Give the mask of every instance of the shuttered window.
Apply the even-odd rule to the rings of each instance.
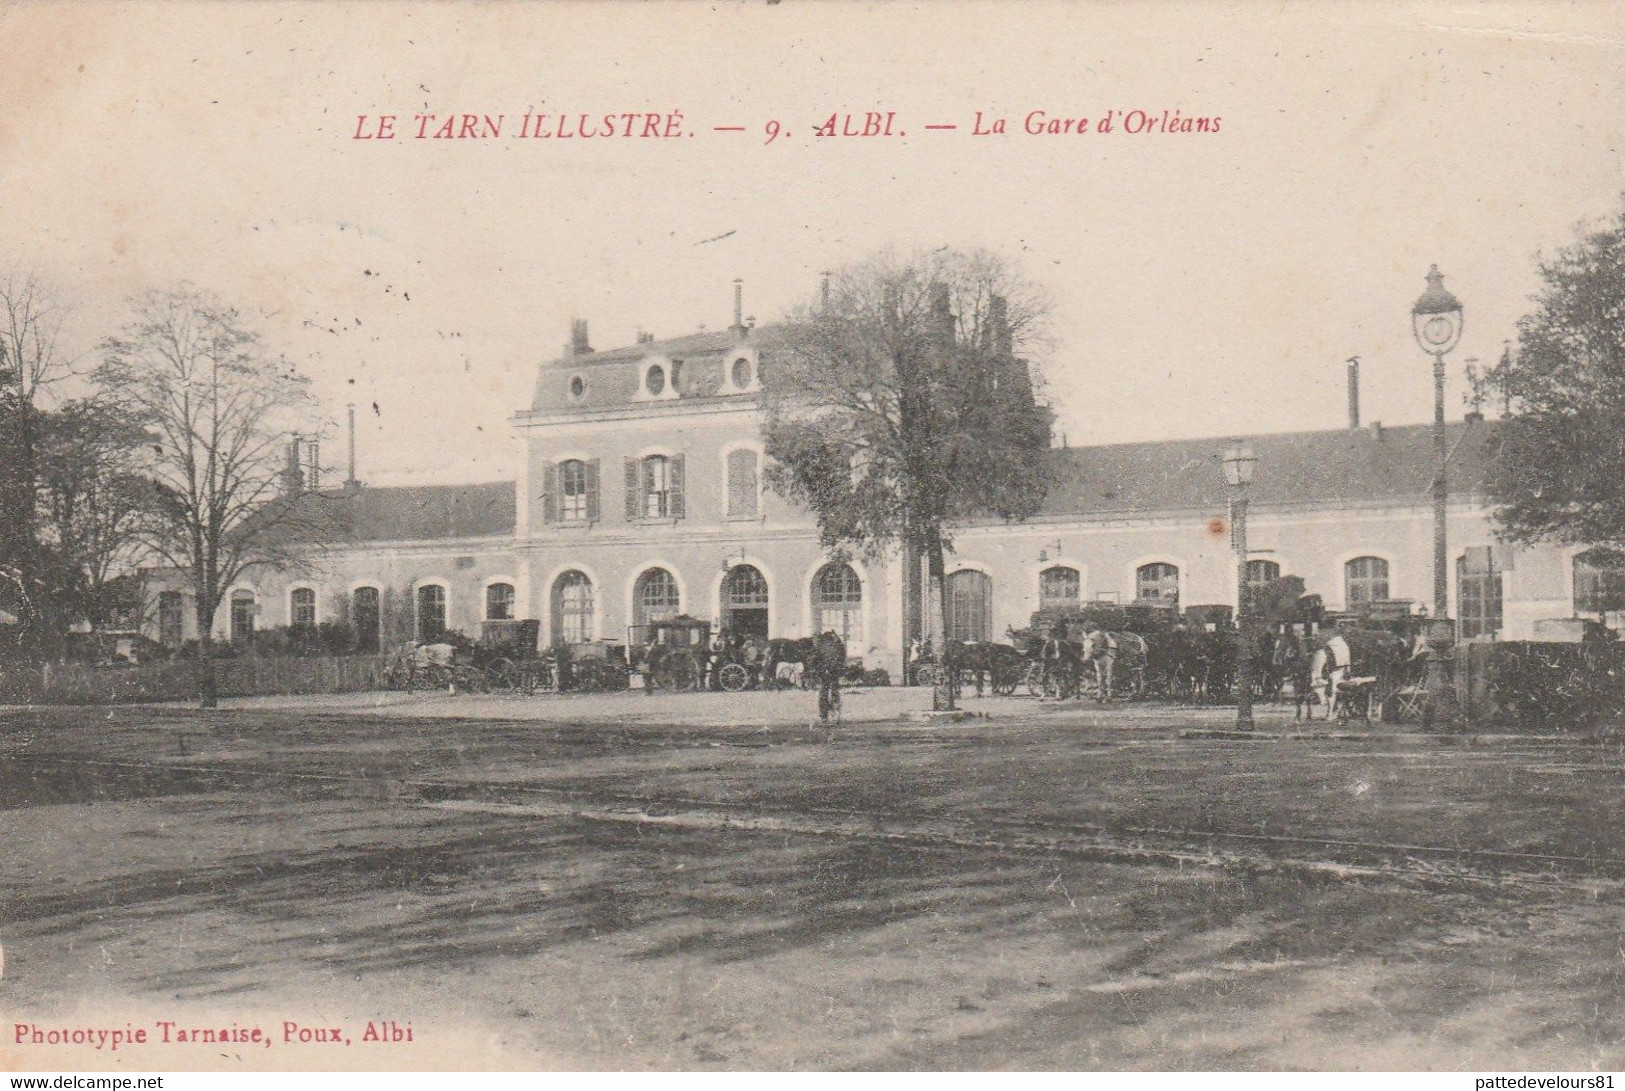
[[[599,460],[571,459],[546,466],[543,498],[543,520],[548,523],[561,522],[596,522],[600,517],[599,484]]]
[[[684,456],[651,455],[641,459],[625,459],[626,516],[629,521],[648,520],[681,519],[685,514],[684,491]]]

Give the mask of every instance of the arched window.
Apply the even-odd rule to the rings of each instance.
[[[652,622],[675,616],[681,611],[680,595],[676,581],[670,572],[661,568],[651,568],[642,573],[637,579],[634,589],[633,625],[640,629]]]
[[[486,587],[485,619],[493,621],[513,620],[515,601],[515,590],[512,584],[504,583],[493,583]]]
[[[298,627],[313,627],[316,623],[316,592],[310,588],[295,588],[290,593],[290,625]]]
[[[831,563],[823,566],[815,576],[812,591],[813,623],[815,634],[833,630],[850,646],[861,640],[863,619],[862,586],[859,577],[849,565],[842,563]]]
[[[1575,556],[1573,563],[1574,587],[1574,609],[1576,614],[1595,614],[1603,621],[1607,613],[1625,609],[1625,554],[1607,548],[1595,548]]]
[[[1345,607],[1351,609],[1357,606],[1389,598],[1389,566],[1387,561],[1374,556],[1364,556],[1348,561],[1345,565]]]
[[[948,590],[947,615],[944,626],[948,638],[965,642],[987,642],[991,635],[992,580],[986,574],[972,570],[959,570],[948,577]]]
[[[552,593],[552,634],[555,643],[578,644],[591,642],[594,638],[594,622],[595,606],[593,584],[583,572],[572,570],[561,574],[555,582]]]
[[[381,641],[381,614],[380,591],[377,587],[364,586],[354,589],[351,598],[351,613],[352,625],[355,631],[358,651],[375,652],[379,650]]]
[[[581,460],[571,459],[560,463],[558,467],[559,493],[559,518],[563,521],[586,521],[589,517],[588,504],[589,488],[587,464]]]
[[[427,584],[418,588],[416,596],[418,640],[423,643],[437,643],[447,632],[446,605],[446,589],[440,584]]]
[[[764,637],[768,636],[769,589],[764,577],[753,565],[741,564],[730,569],[723,580],[721,589],[722,625],[732,633]]]
[[[230,639],[233,644],[247,645],[252,643],[257,609],[256,596],[252,590],[240,589],[232,592],[230,599]]]
[[[1179,569],[1175,564],[1164,562],[1153,562],[1139,567],[1136,572],[1136,599],[1157,601],[1178,609],[1179,599]]]
[[[1458,557],[1456,566],[1457,586],[1457,615],[1460,628],[1460,636],[1464,639],[1481,636],[1494,637],[1502,628],[1503,607],[1501,574],[1494,561],[1493,552],[1487,548],[1479,551],[1479,558],[1483,563],[1470,565],[1467,556]]]
[[[1081,604],[1081,577],[1078,570],[1069,566],[1059,565],[1044,569],[1040,574],[1040,609],[1074,607]]]
[[[742,448],[731,451],[726,458],[727,503],[727,517],[732,518],[754,518],[758,515],[759,481],[759,455],[754,449]]]
[[[1248,584],[1253,587],[1262,587],[1280,578],[1281,574],[1281,567],[1276,561],[1255,559],[1248,561],[1246,573]]]
[[[182,592],[172,590],[160,592],[158,596],[158,626],[160,643],[168,648],[178,648],[184,638],[184,604]]]

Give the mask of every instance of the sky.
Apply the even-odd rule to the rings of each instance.
[[[71,310],[64,345],[86,367],[136,291],[190,281],[238,305],[315,384],[329,429],[358,405],[360,477],[377,484],[489,480],[514,474],[520,447],[509,416],[527,406],[538,368],[558,355],[573,318],[586,318],[597,349],[729,324],[734,277],[743,278],[746,312],[764,324],[817,294],[819,273],[890,247],[981,246],[1002,254],[1053,296],[1053,345],[1040,362],[1061,432],[1072,445],[1337,427],[1346,422],[1344,359],[1361,356],[1363,417],[1392,424],[1431,420],[1431,368],[1410,334],[1409,310],[1434,262],[1466,309],[1464,342],[1450,357],[1449,414],[1460,414],[1465,360],[1494,361],[1537,287],[1536,256],[1572,241],[1578,223],[1618,210],[1625,185],[1625,22],[1617,5],[1031,3],[385,4],[4,3],[0,15],[0,157],[0,273],[33,269]],[[517,137],[525,113],[682,112],[681,138],[588,141]],[[414,140],[413,114],[505,115],[499,139]],[[894,111],[893,137],[813,137],[830,114]],[[1123,132],[1132,110],[1220,119],[1218,133]],[[1029,112],[1091,119],[1088,133],[1035,136],[1020,131]],[[354,139],[381,115],[396,115],[399,140]],[[1008,131],[974,136],[977,111]],[[1115,132],[1092,131],[1113,110]]]

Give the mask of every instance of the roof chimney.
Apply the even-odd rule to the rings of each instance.
[[[646,344],[654,341],[654,336],[650,331],[639,330],[636,335],[636,344]]]
[[[572,319],[571,326],[571,339],[565,350],[565,356],[582,356],[593,352],[588,339],[588,324],[586,319]]]
[[[1349,427],[1352,431],[1360,428],[1359,396],[1359,366],[1360,358],[1352,355],[1347,361],[1348,409]]]
[[[319,441],[311,440],[306,444],[307,464],[306,482],[310,491],[318,491],[320,478]]]
[[[734,299],[733,303],[734,309],[733,328],[736,333],[743,333],[745,328],[743,318],[743,305],[742,301],[743,283],[742,278],[735,278],[733,282],[734,288]]]
[[[357,477],[356,436],[356,406],[352,403],[347,406],[348,416],[348,476],[344,486],[346,492],[353,492],[359,489],[361,484]]]
[[[821,310],[827,312],[830,306],[831,284],[831,274],[828,270],[821,273]]]
[[[304,474],[301,466],[300,437],[294,434],[290,440],[287,450],[287,462],[282,473],[283,495],[289,499],[296,498],[304,491]]]
[[[1376,442],[1381,443],[1384,439],[1384,430],[1381,421],[1373,421],[1370,427],[1372,437]]]

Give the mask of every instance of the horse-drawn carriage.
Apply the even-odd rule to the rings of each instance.
[[[1011,632],[1012,641],[1022,654],[1024,667],[1022,678],[1029,693],[1038,697],[1101,697],[1103,684],[1111,696],[1137,698],[1146,692],[1149,662],[1149,646],[1144,633],[1157,629],[1161,608],[1142,604],[1091,603],[1073,607],[1049,607],[1033,613],[1028,629]],[[1092,633],[1103,633],[1096,648],[1088,646],[1087,636]]]
[[[1317,705],[1328,717],[1335,712],[1343,718],[1402,720],[1418,714],[1421,664],[1412,653],[1426,618],[1409,612],[1410,603],[1379,603],[1351,613],[1331,613],[1316,609],[1312,620],[1285,624],[1275,636],[1270,672],[1291,688],[1297,716],[1313,718]]]
[[[386,688],[407,691],[445,689],[451,692],[479,692],[488,688],[484,669],[474,662],[471,647],[463,647],[447,642],[425,643],[411,641],[400,647],[385,670],[384,681]]]
[[[701,688],[706,679],[711,650],[711,622],[684,614],[629,628],[627,646],[630,650],[629,666],[634,675],[641,675],[645,689],[652,690],[692,691]]]
[[[472,661],[483,673],[484,688],[494,692],[519,693],[529,695],[543,689],[552,690],[557,688],[556,659],[552,653],[538,649],[539,622],[533,619],[507,621],[488,621],[483,624],[480,643],[470,651]]]
[[[559,689],[566,692],[598,692],[626,690],[629,686],[630,670],[625,646],[617,640],[601,640],[591,642],[556,645],[551,652]]]

